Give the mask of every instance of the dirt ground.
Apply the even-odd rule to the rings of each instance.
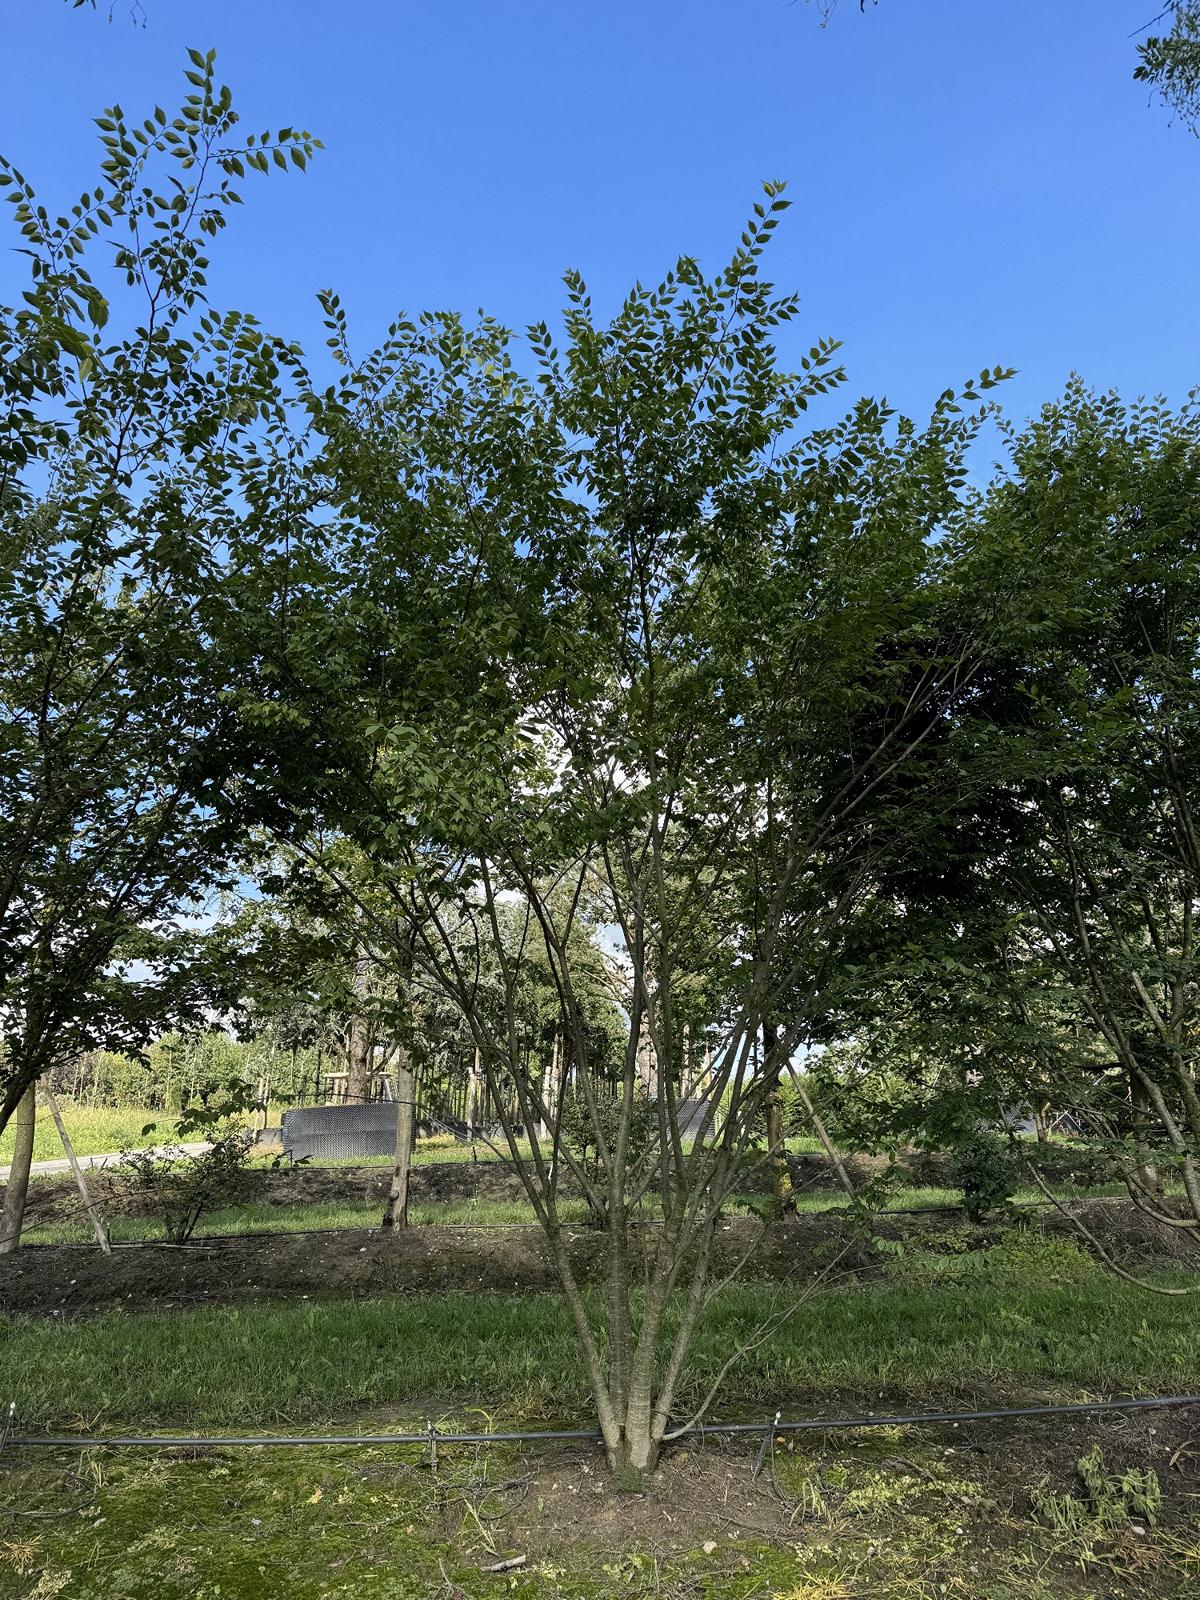
[[[558,1284],[540,1230],[535,1226],[482,1228],[428,1226],[393,1235],[377,1230],[342,1230],[330,1233],[232,1236],[175,1247],[154,1244],[118,1246],[107,1259],[93,1246],[26,1246],[4,1262],[0,1284],[0,1314],[80,1314],[116,1306],[135,1311],[299,1297],[339,1299],[459,1289],[512,1292],[548,1290]],[[811,1247],[828,1248],[829,1226],[800,1226],[778,1230],[765,1244],[755,1270],[782,1277],[794,1272],[801,1261],[811,1265]],[[602,1238],[592,1229],[571,1230],[570,1251],[585,1281],[602,1272]],[[745,1250],[758,1225],[746,1219],[733,1219],[719,1230],[719,1262],[728,1270]]]
[[[302,1164],[260,1173],[262,1202],[280,1207],[335,1202],[383,1203],[391,1176],[385,1166],[315,1166]],[[410,1191],[414,1202],[452,1202],[466,1199],[524,1201],[525,1192],[515,1169],[508,1160],[489,1158],[421,1165],[412,1170]],[[847,1169],[858,1187],[895,1169],[902,1188],[896,1203],[902,1203],[903,1184],[939,1186],[947,1183],[947,1158],[936,1152],[907,1152],[893,1164],[881,1156],[847,1156]],[[30,1190],[26,1220],[29,1227],[76,1218],[80,1204],[71,1178],[63,1175],[35,1183]],[[793,1187],[801,1194],[841,1192],[824,1156],[794,1152],[788,1157]],[[89,1174],[89,1184],[102,1211],[138,1215],[149,1214],[150,1204],[124,1194],[119,1180],[109,1171],[101,1168]],[[764,1168],[749,1168],[739,1189],[748,1194],[766,1191],[770,1179]],[[1059,1181],[1070,1182],[1074,1171],[1072,1151],[1055,1151],[1052,1172]],[[576,1192],[569,1174],[563,1174],[562,1193]]]
[[[175,1246],[154,1243],[118,1246],[107,1259],[92,1245],[28,1245],[4,1261],[0,1274],[0,1314],[80,1316],[119,1306],[134,1312],[295,1298],[336,1299],[459,1290],[538,1292],[557,1287],[553,1268],[538,1227],[418,1226],[393,1236],[377,1229],[332,1231],[327,1233],[230,1236]],[[882,1270],[877,1251],[849,1218],[816,1214],[785,1220],[765,1232],[742,1276],[803,1284],[830,1262],[839,1273],[869,1278]],[[1111,1250],[1145,1264],[1186,1247],[1177,1238],[1160,1230],[1125,1202],[1095,1201],[1086,1208],[1088,1223]],[[723,1276],[743,1257],[761,1227],[753,1218],[732,1218],[718,1227],[713,1272]],[[922,1241],[948,1224],[945,1215],[876,1217],[870,1232],[873,1238]],[[602,1237],[589,1227],[569,1231],[569,1250],[584,1281],[603,1273]],[[986,1244],[1001,1236],[1003,1225],[967,1230],[972,1243]],[[1050,1213],[1044,1223],[1051,1230],[1068,1230],[1069,1224]]]
[[[1195,1504],[1200,1497],[1200,1417],[1194,1409],[899,1429],[778,1436],[759,1462],[759,1445],[713,1437],[671,1450],[642,1494],[616,1494],[597,1450],[573,1452],[537,1462],[517,1509],[504,1516],[510,1541],[519,1548],[565,1549],[598,1542],[613,1547],[632,1544],[666,1553],[688,1550],[711,1538],[734,1544],[753,1535],[784,1543],[807,1538],[837,1511],[835,1462],[848,1463],[852,1478],[865,1472],[908,1481],[916,1499],[921,1485],[950,1490],[941,1498],[973,1514],[977,1541],[1002,1548],[1012,1536],[1006,1519],[1029,1515],[1029,1489],[1043,1480],[1053,1488],[1077,1489],[1076,1464],[1098,1442],[1108,1471],[1118,1475],[1131,1468],[1155,1470],[1164,1491],[1162,1523],[1195,1538],[1200,1531]],[[803,1486],[822,1483],[823,1508]],[[862,1395],[843,1397],[848,1412],[865,1404]],[[969,1482],[979,1486],[977,1495],[955,1487]]]

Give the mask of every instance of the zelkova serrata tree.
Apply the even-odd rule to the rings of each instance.
[[[229,177],[277,150],[304,161],[312,141],[289,133],[275,145],[229,143],[235,119],[228,91],[213,84],[211,58],[196,57],[195,92],[174,121],[161,112],[133,127],[116,107],[99,120],[106,153],[102,184],[54,222],[14,168],[0,172],[31,262],[32,285],[21,308],[2,314],[6,411],[0,447],[0,516],[3,520],[4,863],[0,886],[0,968],[7,1040],[0,1123],[56,1050],[125,1043],[151,1005],[109,971],[123,939],[153,960],[156,924],[224,868],[230,836],[216,815],[215,799],[231,769],[236,730],[213,637],[235,602],[221,591],[222,578],[248,548],[236,536],[245,514],[234,502],[261,451],[249,431],[274,402],[278,366],[271,345],[246,318],[219,318],[204,309],[205,239],[217,233],[237,196]],[[109,265],[127,293],[108,294],[90,259],[111,252]],[[161,194],[151,188],[156,165],[166,162]]]
[[[294,633],[277,693],[309,729],[295,774],[299,809],[354,837],[391,909],[375,918],[380,942],[402,928],[416,968],[459,1006],[501,1113],[507,1146],[544,1233],[577,1329],[610,1461],[620,1472],[642,1473],[673,1434],[689,1339],[719,1285],[713,1245],[721,1208],[749,1163],[773,1075],[756,1069],[765,1024],[775,1028],[775,1064],[788,1060],[836,960],[841,930],[861,912],[945,780],[922,760],[987,649],[945,602],[936,534],[959,511],[963,450],[978,426],[948,391],[923,429],[867,399],[831,427],[803,433],[806,407],[841,382],[833,344],[818,344],[789,372],[772,343],[798,310],[759,276],[759,258],[786,202],[771,184],[729,267],[710,278],[685,257],[656,289],[635,288],[611,324],[598,324],[584,283],[571,274],[561,350],[546,325],[529,330],[536,372],[523,376],[504,329],[440,314],[396,324],[384,349],[356,366],[337,299],[328,296],[331,344],[346,362],[345,378],[320,399],[325,494],[337,508],[325,594]],[[584,926],[619,990],[626,1035],[615,1085],[596,1073],[581,1015],[572,942]],[[567,1174],[602,1222],[607,1268],[602,1310],[582,1289],[558,1208]],[[520,1020],[522,987],[533,959],[552,976],[560,1046],[551,1083],[531,1070]],[[567,1106],[599,1158],[586,1165],[563,1132]],[[682,1107],[699,1094],[707,1109],[690,1122]]]

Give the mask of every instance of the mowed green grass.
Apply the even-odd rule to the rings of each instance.
[[[481,1139],[471,1143],[456,1138],[451,1135],[438,1134],[419,1139],[413,1151],[412,1162],[414,1166],[449,1164],[485,1163],[489,1161],[510,1159],[508,1149],[503,1140],[486,1142]],[[340,1169],[390,1168],[394,1163],[391,1155],[321,1160],[305,1163],[313,1167]],[[530,1147],[526,1141],[518,1141],[518,1151],[528,1157]]]
[[[383,1199],[373,1201],[331,1202],[286,1206],[258,1203],[204,1214],[196,1233],[196,1238],[333,1230],[379,1229],[383,1212]],[[521,1200],[463,1200],[445,1202],[411,1202],[409,1216],[411,1226],[498,1227],[535,1223],[533,1209]],[[27,1228],[22,1237],[26,1244],[90,1243],[94,1237],[86,1221],[73,1220]],[[163,1227],[151,1217],[127,1217],[115,1214],[105,1218],[111,1238],[118,1243],[163,1239]],[[568,1224],[585,1220],[586,1203],[569,1199],[560,1202],[560,1216]]]
[[[69,1103],[59,1103],[63,1119],[77,1155],[89,1155],[144,1148],[170,1141],[175,1132],[175,1119],[143,1107],[112,1108],[79,1106]],[[62,1159],[64,1154],[59,1134],[50,1113],[39,1105],[35,1127],[33,1160],[38,1161]],[[8,1165],[12,1159],[15,1131],[11,1122],[0,1137],[0,1166]],[[157,1126],[151,1135],[142,1132],[151,1121]]]
[[[148,1315],[110,1314],[75,1322],[16,1320],[0,1323],[0,1371],[25,1428],[260,1428],[322,1424],[383,1408],[483,1406],[514,1415],[588,1418],[588,1394],[571,1320],[559,1296],[448,1293],[347,1303],[271,1304]],[[830,1398],[845,1390],[886,1401],[888,1395],[941,1403],[1003,1392],[1078,1397],[1104,1392],[1190,1392],[1200,1386],[1200,1325],[1186,1302],[1147,1293],[1086,1265],[1070,1250],[1065,1282],[1058,1284],[1044,1257],[1028,1283],[1000,1268],[951,1285],[914,1288],[895,1282],[800,1293],[754,1283],[730,1288],[712,1306],[696,1334],[680,1408],[704,1392],[733,1348],[749,1343],[785,1304],[793,1312],[788,1321],[741,1359],[726,1382],[727,1404],[736,1408],[844,1405]]]
[[[140,1149],[169,1142],[176,1134],[176,1118],[147,1107],[88,1107],[60,1100],[60,1110],[77,1155],[96,1155],[128,1149]],[[495,1141],[495,1148],[482,1140],[469,1144],[444,1134],[419,1140],[413,1156],[415,1165],[483,1161],[508,1155],[503,1140]],[[48,1111],[39,1105],[34,1140],[34,1161],[61,1159],[63,1151],[58,1131]],[[353,1167],[390,1167],[390,1155],[329,1162],[321,1165]],[[0,1167],[11,1163],[15,1134],[11,1123],[0,1136]],[[796,1153],[821,1150],[815,1139],[797,1138],[788,1140],[788,1149]],[[271,1116],[271,1126],[279,1126],[279,1110]],[[142,1132],[150,1124],[154,1124],[153,1132]],[[519,1147],[527,1154],[527,1144]]]
[[[59,1107],[75,1152],[82,1156],[148,1148],[171,1142],[177,1136],[177,1119],[147,1107],[88,1107],[62,1101]],[[414,1152],[414,1165],[486,1161],[507,1153],[501,1145],[494,1150],[481,1140],[473,1145],[442,1135],[420,1140]],[[64,1153],[56,1125],[46,1107],[38,1105],[33,1157],[34,1161],[62,1160]],[[319,1164],[348,1167],[391,1167],[391,1155]],[[10,1164],[16,1135],[12,1123],[0,1135],[0,1167]],[[273,1159],[275,1151],[266,1151],[263,1160]],[[278,1113],[271,1124],[278,1127]]]
[[[307,1231],[370,1229],[380,1226],[383,1204],[382,1199],[298,1204],[287,1206],[259,1202],[240,1207],[215,1210],[202,1216],[195,1238]],[[534,1225],[536,1218],[531,1206],[522,1199],[463,1199],[441,1202],[415,1200],[409,1205],[412,1226],[491,1227]],[[957,1209],[960,1192],[931,1186],[913,1187],[897,1191],[890,1205],[878,1213]],[[91,1244],[93,1236],[88,1222],[78,1215],[72,1219],[28,1227],[23,1236],[27,1244]],[[127,1217],[115,1212],[105,1218],[112,1238],[120,1243],[162,1239],[163,1229],[152,1217]],[[795,1210],[799,1215],[818,1215],[842,1209],[846,1201],[838,1190],[796,1196]],[[749,1215],[766,1207],[766,1198],[731,1195],[725,1209],[730,1216]],[[588,1211],[583,1200],[567,1198],[559,1202],[560,1219],[569,1224],[585,1222]],[[1042,1198],[1035,1190],[1022,1190],[1015,1198],[1021,1204],[1040,1205]],[[1086,1191],[1091,1196],[1119,1194],[1116,1186]],[[1063,1200],[1079,1200],[1080,1190],[1062,1191]]]
[[[418,1141],[413,1156],[413,1165],[470,1163],[509,1158],[508,1146],[502,1137],[487,1141],[480,1139],[470,1143],[445,1134],[435,1134]],[[312,1165],[349,1168],[389,1167],[392,1163],[392,1156],[377,1156],[324,1160]],[[793,1153],[821,1154],[823,1149],[815,1138],[796,1137],[786,1140],[787,1149]],[[517,1143],[520,1154],[528,1156],[531,1150],[527,1141],[520,1139]],[[685,1149],[691,1149],[690,1141],[685,1141]]]

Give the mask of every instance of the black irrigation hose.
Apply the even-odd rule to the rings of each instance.
[[[430,1425],[424,1432],[400,1434],[304,1436],[88,1436],[8,1436],[9,1447],[46,1448],[119,1448],[196,1449],[246,1447],[311,1447],[481,1444],[564,1441],[601,1442],[596,1429],[586,1429],[442,1433]],[[723,1435],[768,1435],[816,1431],[825,1432],[893,1427],[1009,1420],[1038,1417],[1200,1406],[1200,1395],[1139,1398],[1120,1398],[1078,1403],[1055,1403],[1013,1408],[841,1418],[816,1418],[743,1423],[695,1423],[668,1435],[671,1443],[683,1438]]]
[[[311,1172],[353,1173],[358,1172],[378,1173],[382,1178],[390,1178],[395,1163],[388,1157],[377,1161],[312,1163],[305,1159],[282,1164],[277,1168],[268,1168],[264,1175],[269,1178],[284,1177]],[[491,1157],[473,1162],[463,1161],[413,1163],[410,1169],[410,1176],[425,1172],[464,1169],[471,1171],[483,1166],[502,1167],[506,1162]]]

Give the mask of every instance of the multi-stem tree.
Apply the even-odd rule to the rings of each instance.
[[[507,1144],[544,1232],[578,1331],[609,1457],[619,1470],[645,1471],[671,1434],[691,1335],[714,1293],[713,1242],[721,1207],[747,1162],[777,1070],[808,1031],[844,931],[863,911],[940,782],[923,761],[987,645],[962,630],[934,538],[959,505],[963,449],[977,426],[947,391],[924,429],[867,400],[830,428],[803,433],[805,408],[840,380],[830,343],[812,348],[790,372],[772,343],[798,309],[759,277],[759,257],[785,203],[771,185],[731,264],[712,278],[684,258],[656,289],[636,288],[609,326],[597,323],[585,285],[571,275],[562,350],[544,324],[531,329],[534,377],[521,374],[505,330],[441,315],[395,325],[386,347],[322,398],[324,492],[337,508],[330,545],[342,550],[306,637],[296,631],[280,689],[310,725],[297,801],[356,839],[392,909],[376,929],[407,928],[415,969],[459,1006],[502,1114]],[[601,1089],[580,997],[580,932],[619,988],[625,1037],[614,1095]],[[608,1277],[602,1312],[583,1293],[558,1205],[567,1173],[603,1223]],[[551,975],[559,1040],[552,1081],[531,1068],[520,1013],[533,964]],[[583,1103],[599,1165],[587,1167],[562,1131],[569,1095]],[[706,1063],[703,1115],[686,1123],[700,1061]],[[346,353],[344,316],[330,296],[331,344]],[[771,1071],[758,1070],[764,1025],[775,1029]]]

